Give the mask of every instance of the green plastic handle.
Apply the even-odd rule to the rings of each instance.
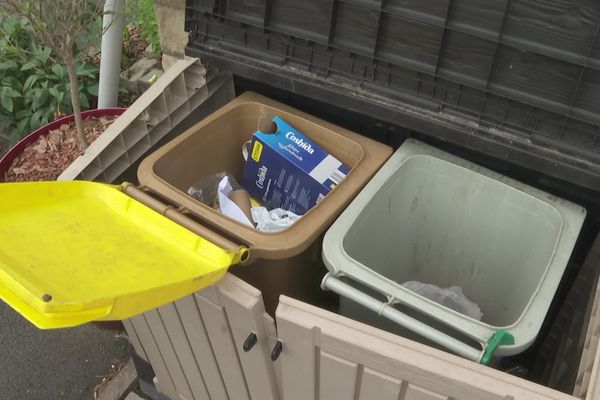
[[[487,343],[485,351],[480,361],[480,363],[484,365],[488,365],[494,353],[498,346],[505,345],[511,345],[515,343],[513,335],[506,331],[500,329],[496,331],[490,338]]]

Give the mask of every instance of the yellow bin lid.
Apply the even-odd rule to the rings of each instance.
[[[229,266],[240,261],[247,249],[225,250],[186,229],[124,193],[121,187],[90,182],[62,182],[8,183],[0,185],[0,297],[36,326],[44,329],[74,326],[94,320],[121,320],[175,300],[214,283],[223,277]]]

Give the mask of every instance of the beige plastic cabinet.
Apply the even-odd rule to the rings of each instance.
[[[282,295],[276,314],[277,330],[272,318],[266,314],[259,290],[228,273],[222,282],[176,302],[126,321],[126,329],[137,352],[149,361],[155,372],[157,389],[170,399],[195,400],[203,399],[260,400],[278,399],[291,400],[399,399],[404,400],[473,400],[600,399],[597,346],[599,329],[595,317],[590,325],[590,332],[576,392],[577,398],[377,329]],[[282,350],[277,352],[278,340]]]
[[[238,400],[260,399],[269,400],[281,399],[279,363],[271,361],[271,350],[277,341],[274,321],[265,311],[260,292],[240,279],[228,274],[218,284],[155,310],[137,316],[123,323],[137,353],[150,363],[156,375],[155,381],[157,390],[173,400],[223,399]],[[255,343],[249,337],[256,337]],[[244,342],[248,349],[244,352]]]

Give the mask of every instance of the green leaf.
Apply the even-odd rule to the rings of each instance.
[[[31,116],[32,114],[31,110],[24,109],[26,110],[21,110],[16,112],[15,115],[16,118],[20,120],[20,119]]]
[[[9,146],[11,147],[15,145],[24,135],[22,131],[17,130],[13,130],[13,131],[9,139]]]
[[[17,67],[17,63],[13,60],[7,60],[9,61],[4,61],[0,62],[0,71],[6,71],[14,68],[15,70]]]
[[[51,69],[53,73],[61,79],[64,79],[65,73],[65,69],[62,65],[58,64],[54,64]]]
[[[18,88],[22,87],[22,83],[16,77],[12,76],[4,76],[0,82],[1,85],[10,87],[15,88],[19,87]]]
[[[57,100],[59,96],[59,91],[57,87],[57,85],[54,86],[48,89],[48,91],[53,98]]]
[[[23,97],[25,100],[26,101],[31,102],[31,101],[33,97],[36,92],[42,90],[39,88],[35,87],[31,87],[26,89],[25,89],[23,93]]]
[[[38,127],[42,126],[42,120],[41,120],[43,116],[43,111],[39,110],[41,111],[37,111],[31,116],[29,125],[33,127]]]
[[[23,86],[24,90],[26,90],[33,86],[38,80],[42,78],[42,75],[38,74],[33,74],[35,75],[30,75],[26,80]]]
[[[42,126],[48,124],[50,122],[49,119],[49,115],[46,115],[45,112],[40,121],[40,126]]]
[[[38,66],[39,65],[39,61],[34,58],[32,59],[23,65],[21,66],[20,71],[26,71],[34,68]]]
[[[17,29],[18,19],[16,18],[7,18],[4,22],[3,20],[3,25],[2,27],[6,35],[10,37],[14,35]]]
[[[44,91],[40,90],[36,90],[34,94],[33,95],[32,100],[31,107],[33,110],[37,110],[39,106],[42,99],[43,99]]]
[[[95,97],[99,96],[98,95],[99,90],[99,86],[98,82],[94,82],[89,86],[87,88],[87,92],[91,95]]]
[[[60,91],[58,94],[58,98],[57,96],[56,100],[58,104],[62,104],[64,99],[64,96],[65,92]]]
[[[3,96],[0,95],[0,104],[7,112],[12,113],[13,109],[13,101],[11,97]]]
[[[22,98],[23,105],[26,106],[30,106],[32,102],[33,98],[34,91],[27,91]]]
[[[29,119],[27,118],[25,119],[23,119],[18,122],[16,127],[16,131],[22,134],[23,133],[25,133],[29,126],[28,127]]]
[[[87,96],[86,96],[82,93],[80,93],[80,103],[82,110],[90,109],[89,108],[89,102]]]
[[[7,115],[3,113],[0,113],[0,130],[4,130],[5,129],[13,124],[13,120],[12,116]]]
[[[51,108],[49,108],[45,110],[43,119],[50,119],[50,118],[55,110]]]
[[[49,58],[51,54],[51,49],[48,47],[44,47],[42,51],[39,56],[41,63],[43,64],[47,63]]]
[[[83,77],[92,79],[96,79],[97,77],[95,71],[91,71],[87,70],[89,71],[85,71],[80,74],[78,74],[79,77]]]
[[[77,76],[82,77],[86,77],[94,79],[96,78],[98,71],[98,70],[96,66],[90,63],[85,62],[81,62],[76,65],[76,72]]]
[[[11,87],[6,86],[2,86],[1,88],[0,86],[0,96],[5,97],[13,98],[17,98],[21,96],[21,94],[17,91]]]

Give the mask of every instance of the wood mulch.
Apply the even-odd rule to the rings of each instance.
[[[142,37],[141,33],[141,29],[135,25],[131,24],[126,27],[128,33],[128,37],[124,40],[123,45],[123,50],[126,56],[134,60],[138,60],[144,56],[144,52],[149,44],[147,40]]]
[[[83,153],[79,146],[76,127],[74,122],[61,125],[58,129],[52,130],[28,145],[21,154],[14,159],[10,167],[3,177],[3,182],[47,181],[56,180],[61,173],[79,156]],[[84,121],[84,129],[87,140],[91,143],[102,134],[118,116],[104,116],[99,118],[91,117]]]

